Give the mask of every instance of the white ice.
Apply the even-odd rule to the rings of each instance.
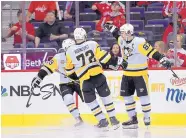
[[[155,127],[153,126],[148,129],[144,127],[145,128],[139,128],[135,130],[125,130],[120,127],[119,129],[115,130],[110,129],[109,131],[101,131],[100,129],[96,129],[92,126],[88,125],[87,125],[82,126],[77,128],[73,127],[63,127],[65,126],[57,127],[26,127],[6,128],[2,128],[2,138],[186,138],[186,127],[159,127]]]

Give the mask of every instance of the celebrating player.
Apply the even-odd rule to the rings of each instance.
[[[148,43],[146,42],[144,38],[138,37],[133,36],[134,31],[134,27],[130,24],[124,24],[124,25],[120,27],[121,36],[117,39],[122,49],[122,51],[123,61],[121,65],[124,71],[123,74],[121,85],[121,89],[120,93],[124,98],[126,109],[127,112],[130,118],[130,120],[122,123],[123,128],[137,128],[138,126],[138,122],[135,107],[136,107],[136,103],[133,98],[134,93],[136,89],[136,91],[141,103],[143,114],[144,112],[144,123],[146,126],[150,125],[150,116],[151,106],[149,97],[148,92],[148,77],[147,62],[147,58],[153,58],[161,63],[164,67],[168,69],[171,68],[171,64],[168,60],[167,58],[162,55]]]
[[[83,102],[83,99],[79,84],[76,83],[66,76],[65,73],[64,69],[66,60],[65,53],[66,52],[62,52],[55,55],[49,63],[50,64],[44,64],[39,71],[36,77],[34,77],[32,81],[31,86],[35,88],[39,86],[41,82],[45,77],[46,76],[51,74],[59,70],[61,74],[60,75],[60,83],[59,85],[61,93],[63,100],[69,111],[76,120],[76,122],[75,126],[78,126],[82,124],[83,122],[80,116],[79,110],[77,108],[74,101],[73,97],[73,93],[76,92],[78,93],[82,100]],[[70,47],[70,46],[75,45],[75,41],[72,39],[67,39],[63,41],[62,46],[65,50]]]
[[[96,89],[99,96],[100,96],[103,103],[110,118],[111,125],[112,125],[114,129],[120,128],[119,127],[119,121],[116,119],[115,114],[115,109],[107,82],[105,77],[103,74],[103,70],[100,64],[100,63],[103,64],[108,63],[111,57],[109,53],[103,50],[101,50],[97,42],[93,41],[86,41],[86,37],[87,37],[86,31],[82,28],[76,28],[74,31],[74,37],[76,41],[76,45],[72,46],[67,50],[66,55],[67,62],[66,65],[66,70],[69,77],[75,77],[76,73],[78,75],[76,76],[80,81],[81,86],[83,93],[85,102],[90,108],[94,115],[99,121],[97,125],[98,129],[99,128],[107,129],[109,124],[108,121],[105,116],[96,99],[96,94],[95,89]]]

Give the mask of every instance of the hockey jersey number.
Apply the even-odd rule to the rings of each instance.
[[[77,56],[76,57],[78,61],[82,61],[82,63],[81,67],[84,66],[85,66],[86,62],[85,64],[85,59],[88,58],[89,59],[89,63],[96,62],[96,59],[94,58],[94,54],[92,50],[89,50],[85,52],[85,56],[83,53]]]

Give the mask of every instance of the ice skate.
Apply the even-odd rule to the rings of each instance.
[[[132,117],[131,120],[127,121],[128,122],[123,122],[122,125],[123,129],[134,129],[138,128],[138,123],[137,116],[136,115]]]
[[[144,123],[147,128],[150,126],[150,117],[146,118],[144,118]]]
[[[120,123],[115,116],[114,117],[110,117],[110,121],[113,129],[115,130],[119,128],[120,127]]]
[[[77,127],[81,126],[83,123],[83,121],[81,117],[77,117],[76,120],[76,124],[73,126]]]
[[[109,121],[108,123],[107,119],[101,119],[97,125],[95,127],[103,129],[104,131],[108,131],[109,129]]]

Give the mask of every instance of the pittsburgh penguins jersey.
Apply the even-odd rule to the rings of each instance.
[[[80,44],[72,46],[66,51],[66,60],[67,58],[66,66],[65,68],[68,75],[72,74],[75,70],[75,72],[80,81],[87,80],[91,77],[89,76],[95,76],[101,73],[103,73],[103,70],[100,64],[101,63],[105,64],[106,63],[110,60],[111,56],[108,52],[105,51],[100,49],[100,47],[97,42],[93,41],[87,41]]]
[[[48,74],[50,74],[59,70],[60,73],[61,71],[60,76],[60,84],[64,84],[72,82],[67,76],[66,76],[62,74],[66,74],[65,70],[64,69],[66,61],[66,59],[65,52],[64,52],[57,54],[51,59],[49,63],[45,63],[43,67],[41,69],[45,70]]]
[[[140,37],[134,37],[131,41],[127,43],[126,41],[122,40],[121,36],[119,42],[119,43],[122,50],[123,54],[122,53],[124,59],[128,62],[128,65],[125,71],[124,70],[124,75],[129,76],[139,76],[146,75],[148,73],[147,70],[148,66],[147,61],[148,57],[152,58],[152,56],[156,51],[151,45],[147,43],[145,39]]]

